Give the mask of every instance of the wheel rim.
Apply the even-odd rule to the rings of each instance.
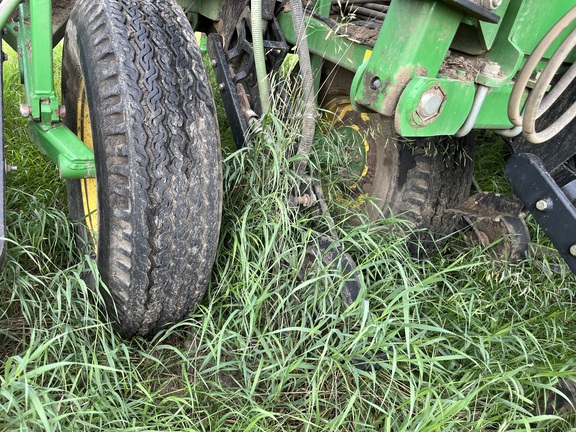
[[[83,207],[84,221],[90,234],[90,239],[94,245],[96,251],[98,227],[97,187],[97,183],[95,178],[85,178],[80,180]],[[83,80],[81,80],[79,88],[77,114],[77,134],[87,147],[94,151],[92,132],[89,109]]]
[[[368,157],[371,149],[370,144],[367,138],[367,132],[365,123],[369,122],[369,116],[362,112],[359,117],[349,118],[348,114],[353,112],[353,108],[348,98],[343,96],[338,96],[328,102],[325,107],[326,111],[326,119],[331,123],[331,127],[339,128],[344,137],[351,143],[350,150],[352,154],[352,161],[349,167],[350,171],[358,178],[354,184],[349,185],[350,189],[356,189],[368,173]]]

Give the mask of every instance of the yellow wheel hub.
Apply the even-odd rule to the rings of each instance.
[[[80,180],[85,221],[87,227],[91,235],[91,239],[96,247],[97,242],[98,224],[97,193],[97,184],[95,178],[85,178]],[[81,80],[78,98],[77,123],[77,135],[90,149],[94,149],[89,109],[83,80]]]

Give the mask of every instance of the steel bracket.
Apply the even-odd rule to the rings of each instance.
[[[243,147],[246,143],[248,131],[248,124],[244,116],[244,111],[236,90],[236,85],[230,71],[229,67],[223,47],[223,40],[221,35],[211,33],[208,37],[207,49],[211,60],[216,79],[222,98],[227,116],[236,144],[237,148]]]
[[[64,110],[60,107],[54,88],[52,41],[52,0],[30,0],[30,4],[23,3],[19,7],[19,22],[8,25],[8,39],[16,42],[25,90],[26,101],[23,105],[22,114],[28,118],[30,135],[33,142],[49,156],[57,165],[62,178],[71,179],[95,177],[95,166],[93,152],[78,137],[62,124],[61,119],[64,115]]]
[[[540,158],[533,154],[525,153],[512,156],[507,160],[506,173],[509,181],[518,196],[552,242],[571,270],[576,274],[576,208],[566,192],[555,182],[544,166]]]

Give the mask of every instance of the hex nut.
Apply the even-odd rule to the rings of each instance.
[[[416,113],[422,121],[426,121],[431,119],[439,114],[441,106],[445,100],[445,95],[439,86],[434,87],[429,89],[424,92],[421,97],[417,108]]]

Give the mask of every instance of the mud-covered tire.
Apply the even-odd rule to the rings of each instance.
[[[83,252],[95,255],[109,312],[119,331],[125,337],[153,335],[169,323],[180,321],[205,294],[214,261],[220,226],[222,192],[220,142],[211,88],[194,33],[182,10],[173,0],[78,0],[68,23],[63,53],[62,84],[63,99],[67,109],[66,124],[95,149],[96,181],[91,185],[85,180],[68,181],[70,217],[78,222],[79,246]],[[92,204],[82,198],[91,191],[97,194]],[[87,225],[87,221],[97,224],[94,235]]]
[[[412,139],[402,139],[395,134],[392,120],[375,113],[361,113],[353,110],[348,95],[343,95],[341,90],[335,87],[328,91],[323,105],[331,115],[333,127],[356,130],[359,146],[365,151],[363,167],[354,189],[371,198],[370,203],[364,206],[367,213],[372,220],[382,217],[397,216],[411,225],[417,232],[409,246],[414,254],[432,252],[444,243],[445,237],[456,230],[460,218],[450,210],[464,202],[470,193],[473,172],[474,150],[474,137],[470,135],[460,139],[449,137],[432,137]]]

